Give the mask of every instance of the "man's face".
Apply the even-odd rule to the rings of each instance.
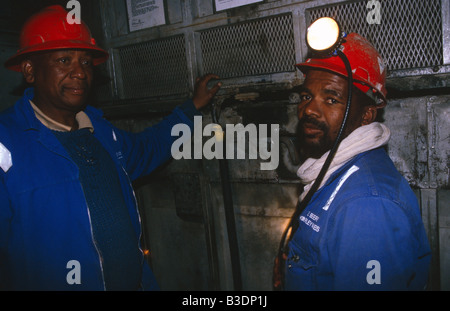
[[[33,56],[22,67],[27,82],[32,83],[35,88],[35,96],[34,100],[42,110],[50,116],[54,116],[60,113],[76,113],[84,109],[90,88],[92,84],[93,74],[92,56],[89,52],[81,50],[57,50]]]
[[[298,108],[300,151],[302,157],[309,158],[320,158],[323,154],[331,149],[336,138],[343,119],[346,107],[348,90],[347,89],[347,80],[340,76],[326,71],[316,70],[309,70],[306,76],[300,95],[301,101]],[[353,91],[353,98],[351,107],[344,136],[345,137],[355,129],[363,124],[364,112],[366,109],[358,105],[357,97]]]

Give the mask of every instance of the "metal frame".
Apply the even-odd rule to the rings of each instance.
[[[109,67],[112,78],[110,102],[104,105],[109,106],[129,102],[124,96],[121,68],[118,62],[117,50],[128,45],[179,35],[186,35],[186,54],[189,76],[188,81],[191,91],[195,82],[195,77],[204,74],[200,68],[202,63],[199,33],[217,27],[222,27],[243,22],[247,22],[282,14],[292,14],[296,64],[306,57],[307,48],[304,38],[304,32],[308,23],[306,10],[318,7],[348,3],[349,1],[320,0],[307,2],[290,0],[266,2],[223,12],[215,12],[212,1],[206,0],[192,0],[180,1],[180,5],[171,6],[173,2],[166,8],[169,19],[168,24],[139,31],[129,32],[124,0],[100,0],[102,11],[106,47],[112,54]],[[261,88],[288,88],[300,84],[303,78],[299,72],[294,70],[290,72],[260,74],[238,77],[230,77],[223,80],[224,84],[218,96],[232,96],[240,87],[251,85],[256,89]],[[443,66],[435,67],[394,70],[390,72],[388,79],[401,77],[442,74],[446,75],[450,73],[450,49],[446,48],[450,43],[450,27],[449,0],[441,0],[442,10],[443,56]],[[166,99],[170,100],[173,96],[150,98],[146,100],[150,105],[156,100]],[[190,94],[179,94],[180,99]]]

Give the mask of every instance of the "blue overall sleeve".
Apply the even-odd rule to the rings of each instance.
[[[417,222],[417,217],[410,221],[411,213],[416,213],[409,207],[400,206],[395,202],[379,197],[365,197],[348,201],[345,206],[341,206],[339,211],[331,225],[331,233],[327,242],[335,278],[334,289],[339,290],[422,290],[426,284],[426,277],[428,268],[426,254],[428,250],[422,249],[417,245],[427,245],[422,241],[418,241],[422,236],[416,232],[421,228]],[[418,224],[416,228],[410,224]]]
[[[122,155],[126,162],[126,169],[131,179],[134,180],[139,177],[148,174],[160,165],[168,160],[172,157],[171,152],[172,143],[179,137],[171,135],[172,129],[176,124],[185,124],[190,128],[192,133],[194,122],[193,124],[194,115],[200,115],[193,104],[192,100],[188,100],[180,106],[175,108],[173,112],[156,125],[149,127],[143,131],[138,133],[132,133],[120,130],[116,131],[117,140],[121,142],[121,149],[124,154]]]

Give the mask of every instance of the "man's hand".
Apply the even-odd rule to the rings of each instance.
[[[207,105],[215,95],[221,86],[223,83],[219,82],[212,87],[213,88],[208,89],[207,84],[211,79],[219,79],[218,75],[211,74],[207,74],[200,78],[197,78],[194,89],[193,102],[196,108],[199,109]]]

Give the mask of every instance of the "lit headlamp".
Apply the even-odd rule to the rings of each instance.
[[[316,54],[324,56],[327,55],[334,54],[339,47],[345,34],[341,33],[340,27],[338,23],[333,19],[329,17],[322,17],[313,22],[307,29],[306,40],[308,47]]]

